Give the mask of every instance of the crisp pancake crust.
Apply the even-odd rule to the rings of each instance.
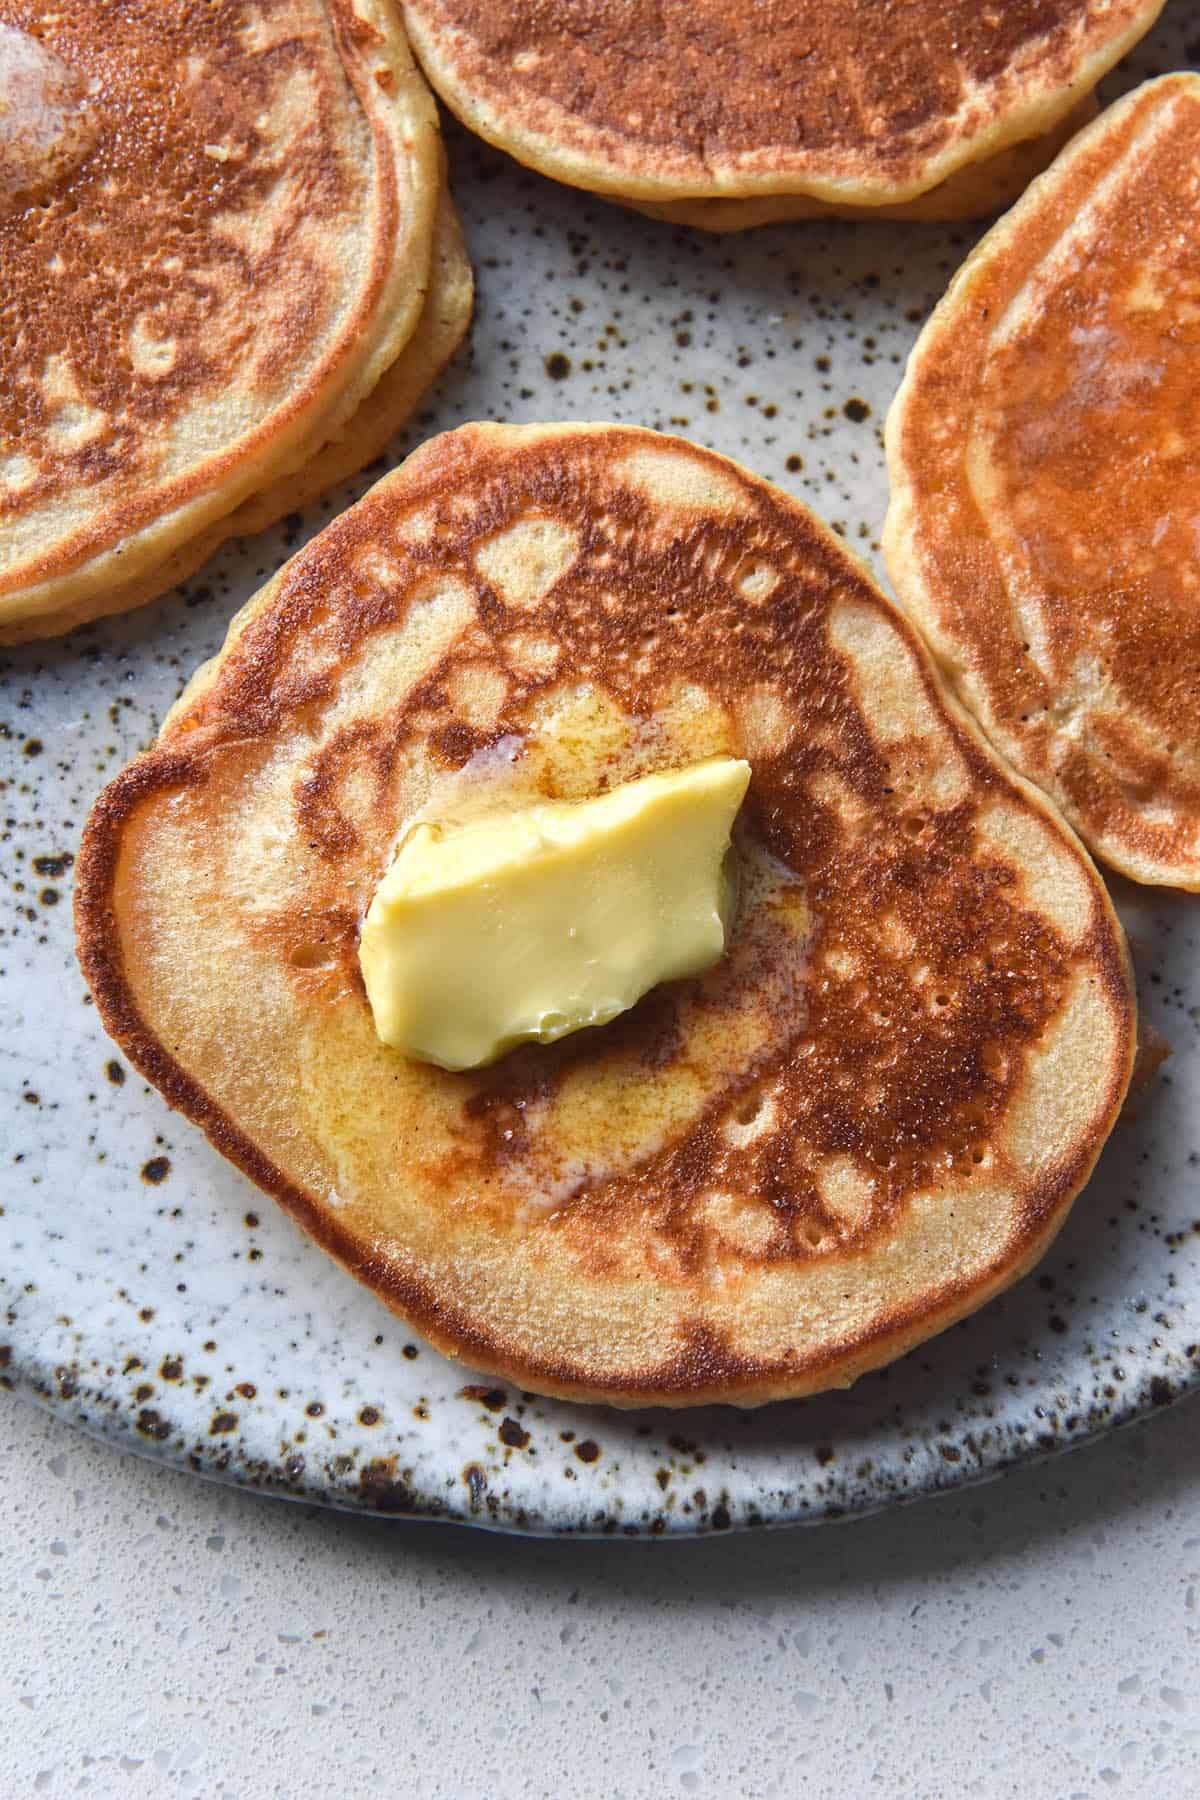
[[[1018,199],[1032,180],[1044,170],[1074,134],[1098,115],[1096,98],[1090,93],[1050,130],[961,167],[942,182],[913,199],[888,205],[853,206],[822,201],[809,196],[784,194],[745,199],[697,199],[668,202],[627,201],[637,211],[684,226],[720,233],[824,217],[852,217],[870,221],[951,222],[975,219],[1000,212]]]
[[[1145,86],[1105,113],[978,247],[919,339],[887,428],[893,489],[885,546],[896,587],[990,736],[1022,770],[1054,796],[1095,853],[1136,880],[1200,888],[1200,576],[1197,572],[1200,465],[1195,426],[1200,320],[1200,77],[1179,74]]]
[[[699,447],[624,427],[471,427],[432,441],[303,550],[235,621],[221,656],[196,674],[151,749],[101,795],[86,831],[76,878],[81,959],[106,1024],[138,1067],[350,1269],[448,1352],[537,1389],[626,1404],[764,1400],[846,1382],[972,1309],[1026,1269],[1054,1235],[1117,1113],[1133,1056],[1134,1004],[1122,934],[1091,863],[1046,801],[1004,769],[941,688],[920,642],[832,535],[785,495]],[[724,752],[748,757],[754,774],[739,833],[741,901],[726,958],[704,978],[661,988],[614,1024],[461,1076],[406,1061],[376,1040],[357,965],[358,924],[400,832],[420,807],[589,795],[642,773]]]
[[[544,173],[592,190],[649,201],[799,193],[839,205],[879,205],[910,200],[969,162],[1050,129],[1154,21],[1162,0],[1009,0],[995,7],[962,0],[880,6],[875,0],[544,0],[403,0],[412,45],[435,88],[472,129]]]
[[[191,538],[167,560],[130,581],[115,581],[58,611],[0,624],[0,646],[66,632],[85,620],[127,611],[190,578],[226,540],[263,531],[291,512],[298,511],[379,456],[412,413],[430,385],[460,345],[471,320],[474,286],[460,223],[447,189],[443,186],[435,221],[430,287],[416,328],[401,352],[341,428],[295,471],[278,479]]]
[[[140,580],[248,496],[309,457],[345,422],[401,351],[417,325],[427,286],[441,157],[432,100],[414,67],[390,0],[223,0],[165,8],[142,0],[97,0],[46,8],[0,0],[0,267],[0,626],[72,610],[103,610],[96,593]]]

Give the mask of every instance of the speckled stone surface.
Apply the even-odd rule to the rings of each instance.
[[[1200,1789],[1200,1411],[1190,1402],[1068,1457],[975,1491],[828,1530],[670,1543],[529,1541],[282,1506],[110,1454],[27,1408],[0,1405],[0,1695],[0,1792],[9,1800],[89,1795],[92,1800],[346,1800],[379,1792],[416,1800],[1045,1800],[1190,1800]]]
[[[1065,1446],[1189,1390],[1200,1362],[1200,903],[1118,885],[1116,900],[1133,935],[1143,1002],[1175,1054],[1113,1141],[1051,1256],[1032,1280],[928,1348],[841,1396],[761,1412],[623,1415],[550,1403],[480,1381],[436,1356],[322,1256],[124,1065],[101,1033],[73,959],[69,905],[72,854],[86,809],[101,783],[149,738],[196,663],[217,649],[232,611],[308,533],[367,484],[368,476],[277,533],[228,549],[176,597],[59,643],[6,654],[1,665],[0,983],[6,1027],[0,1059],[0,1381],[124,1448],[294,1498],[537,1532],[671,1534],[836,1517],[960,1484]],[[961,229],[788,226],[724,241],[663,227],[540,181],[455,133],[450,149],[481,288],[473,348],[449,370],[405,444],[468,418],[608,417],[678,430],[738,457],[806,499],[871,559],[886,502],[880,427],[912,337],[972,241]],[[1132,62],[1126,81],[1185,59],[1183,7]]]

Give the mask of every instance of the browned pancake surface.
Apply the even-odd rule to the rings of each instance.
[[[541,1389],[626,1401],[760,1400],[845,1381],[969,1310],[1024,1269],[1054,1233],[1115,1115],[1128,1075],[1134,1013],[1123,943],[1101,883],[1058,819],[1010,777],[947,702],[915,637],[832,536],[787,497],[697,447],[625,428],[465,428],[423,448],[290,563],[172,713],[160,741],[101,796],[86,835],[77,885],[81,956],[106,1022],[138,1066],[330,1250],[444,1348]],[[744,894],[729,954],[707,977],[658,990],[618,1022],[464,1076],[409,1063],[375,1040],[357,965],[358,923],[405,820],[444,782],[499,780],[510,793],[571,797],[721,750],[749,757],[754,775],[739,834]]]
[[[894,580],[990,733],[1019,767],[1053,793],[1095,852],[1138,879],[1200,886],[1200,448],[1196,431],[1200,346],[1200,77],[1179,75],[1148,86],[1109,112],[981,245],[920,340],[889,429],[895,494],[887,541]]]
[[[1049,128],[1152,21],[1159,8],[1142,0],[1013,0],[992,7],[968,0],[883,5],[876,0],[518,0],[404,0],[410,35],[432,82],[472,127],[547,172],[605,191],[645,198],[744,192],[797,192],[867,204],[908,199],[991,147]]]
[[[29,608],[43,610],[37,590],[166,517],[227,483],[307,415],[330,412],[367,329],[383,343],[371,315],[396,279],[392,261],[412,241],[412,294],[397,298],[415,321],[425,286],[437,147],[431,104],[413,70],[371,21],[377,0],[323,6],[311,0],[217,0],[166,6],[151,0],[92,0],[47,8],[18,0],[0,0],[0,270],[0,597],[30,593]],[[412,166],[398,169],[389,110],[402,84]],[[227,511],[244,495],[231,487]]]

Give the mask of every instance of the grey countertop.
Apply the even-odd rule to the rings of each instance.
[[[1194,1401],[1062,1459],[986,1486],[851,1525],[681,1543],[525,1541],[452,1528],[341,1516],[255,1498],[113,1453],[12,1401],[0,1405],[0,1583],[6,1728],[0,1738],[0,1795],[218,1795],[221,1800],[360,1795],[384,1786],[410,1800],[490,1800],[502,1796],[780,1796],[1098,1800],[1110,1794],[1185,1800],[1200,1790],[1200,1612],[1200,1454]]]

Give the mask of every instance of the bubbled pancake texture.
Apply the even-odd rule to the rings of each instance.
[[[440,160],[431,101],[412,64],[395,18],[374,0],[328,9],[314,0],[227,0],[170,7],[111,0],[46,9],[0,0],[0,67],[7,103],[0,130],[0,625],[62,610],[105,611],[100,590],[143,576],[244,498],[309,457],[349,415],[412,336],[427,285]]]
[[[104,792],[88,825],[77,880],[81,957],[107,1024],[138,1065],[335,1255],[446,1350],[532,1387],[626,1403],[761,1400],[846,1381],[980,1303],[1041,1253],[1090,1168],[1125,1090],[1134,1014],[1122,937],[1094,869],[1047,805],[1013,780],[944,697],[916,638],[832,536],[801,507],[732,464],[679,440],[619,427],[477,427],[435,439],[315,539],[236,620],[222,656],[195,676],[153,749]],[[659,989],[614,1024],[461,1076],[406,1061],[376,1040],[357,965],[358,924],[406,821],[422,806],[451,815],[465,793],[511,806],[537,795],[572,798],[719,752],[747,756],[754,774],[739,828],[742,895],[728,955],[704,978]]]
[[[435,87],[474,129],[545,172],[587,187],[642,200],[762,193],[806,193],[845,204],[901,201],[934,185],[959,165],[1050,128],[1154,21],[1162,0],[1055,0],[982,6],[973,0],[879,6],[878,0],[567,0],[519,0],[502,8],[486,0],[405,0],[405,14],[415,49]]]
[[[1197,561],[1200,473],[1195,427],[1200,324],[1200,78],[1182,74],[1146,85],[1106,113],[979,247],[918,342],[889,427],[893,496],[886,545],[893,579],[988,732],[1017,765],[1052,794],[1096,853],[1137,880],[1200,887],[1200,578]]]

